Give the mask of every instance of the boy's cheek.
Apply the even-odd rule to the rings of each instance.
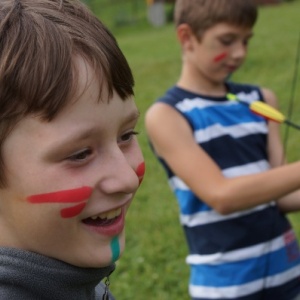
[[[92,192],[92,188],[87,186],[83,186],[83,187],[72,189],[66,190],[62,190],[54,192],[40,194],[32,195],[27,197],[27,201],[34,204],[39,203],[76,203],[81,202],[87,199],[91,196]]]
[[[88,200],[92,193],[92,188],[87,186],[68,190],[64,190],[48,193],[31,195],[26,198],[27,202],[34,204],[68,204],[68,206],[61,209],[60,214],[61,218],[66,219],[75,217],[81,213],[85,207]],[[145,171],[145,163],[143,160],[137,167],[135,171],[139,180],[139,186],[142,182],[144,177]]]
[[[226,58],[227,57],[227,53],[225,52],[223,52],[219,54],[214,57],[213,60],[215,62],[219,62]]]
[[[70,218],[74,217],[78,215],[82,212],[85,207],[88,200],[92,193],[92,187],[84,186],[79,188],[67,190],[63,190],[54,192],[32,195],[27,197],[27,201],[32,204],[43,204],[47,203],[58,204],[69,204],[69,206],[64,208],[60,210],[60,216],[65,219],[66,218]]]

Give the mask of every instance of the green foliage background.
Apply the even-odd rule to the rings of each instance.
[[[127,243],[126,250],[123,256],[117,263],[117,268],[111,279],[111,289],[118,300],[141,299],[153,299],[166,300],[189,299],[187,292],[189,270],[185,262],[187,250],[182,230],[179,224],[177,203],[167,185],[165,175],[152,154],[148,146],[144,125],[144,113],[157,97],[163,94],[165,90],[175,83],[180,71],[180,50],[176,40],[174,27],[171,22],[162,27],[156,28],[149,25],[146,16],[146,6],[145,1],[139,0],[125,1],[107,0],[85,0],[115,35],[132,68],[136,81],[135,95],[137,105],[141,113],[141,119],[138,127],[140,144],[145,157],[147,169],[143,184],[137,194],[128,214],[127,223]],[[277,5],[261,7],[259,19],[254,31],[254,36],[250,44],[248,58],[244,65],[233,77],[236,81],[253,83],[270,88],[277,94],[282,112],[287,115],[290,103],[291,91],[295,67],[297,46],[300,36],[300,0],[294,0]],[[300,132],[290,128],[288,132],[287,156],[289,161],[300,160],[299,143]],[[292,120],[300,125],[300,75],[299,73],[294,98],[294,105],[292,109]],[[300,214],[292,214],[290,217],[300,239]],[[166,14],[170,15],[172,7],[167,5]],[[282,124],[282,136],[286,135],[286,127]]]

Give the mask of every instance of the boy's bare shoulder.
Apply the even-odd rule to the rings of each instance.
[[[161,154],[165,153],[169,153],[175,146],[175,142],[178,147],[178,138],[179,136],[181,141],[191,137],[192,140],[192,133],[189,125],[186,119],[173,107],[165,103],[158,102],[153,104],[147,111],[145,115],[145,127],[148,135],[157,152]]]
[[[182,115],[173,107],[171,105],[161,102],[156,102],[149,107],[145,114],[145,125],[148,130],[152,130],[151,129],[155,130],[166,124],[172,123],[174,127],[179,122],[180,124],[181,120],[185,122],[186,122]],[[174,121],[176,122],[174,125]]]
[[[159,102],[157,102],[153,104],[146,110],[145,117],[146,123],[159,120],[163,120],[164,118],[168,118],[169,115],[172,115],[175,110],[174,108],[169,105],[165,103]]]
[[[270,89],[268,88],[263,88],[265,87],[261,88],[261,91],[264,98],[266,102],[267,103],[273,107],[278,108],[278,102],[276,94]]]

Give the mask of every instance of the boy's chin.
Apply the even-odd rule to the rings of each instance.
[[[125,246],[125,242],[124,238],[120,237],[120,238],[116,240],[112,240],[112,242],[104,249],[100,249],[99,251],[95,250],[92,251],[89,256],[84,257],[79,261],[73,263],[74,266],[85,268],[103,268],[108,266],[118,261],[123,253]]]

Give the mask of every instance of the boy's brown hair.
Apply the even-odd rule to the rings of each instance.
[[[176,26],[183,24],[188,24],[191,28],[194,34],[200,39],[206,30],[219,23],[226,23],[236,25],[243,27],[252,28],[256,21],[258,12],[256,4],[254,0],[176,0],[174,12],[174,19]]]
[[[99,97],[103,86],[109,91],[108,101],[114,89],[123,100],[133,95],[134,80],[130,68],[115,39],[102,23],[91,13],[89,9],[78,0],[1,0],[0,5],[0,138],[0,150],[5,139],[18,121],[30,114],[40,116],[43,121],[51,121],[69,102],[76,91],[77,79],[78,75],[75,67],[74,56],[80,56],[93,67],[99,79],[100,86]],[[0,187],[5,187],[5,179],[4,172],[5,165],[0,151]]]

